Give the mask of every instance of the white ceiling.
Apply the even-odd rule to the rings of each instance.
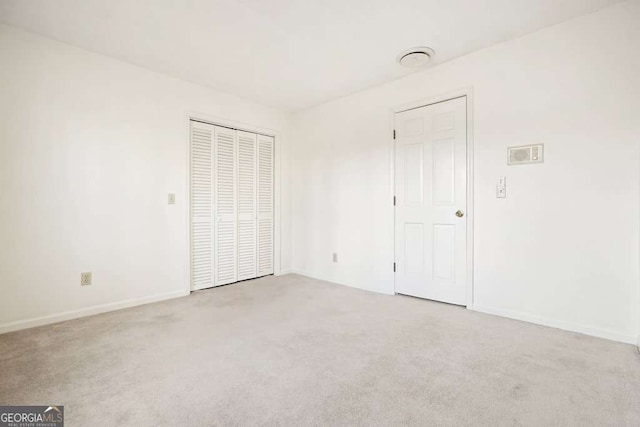
[[[613,4],[620,0],[296,0],[0,0],[0,22],[18,27],[160,72],[238,95],[265,104],[294,111],[398,78],[411,72],[395,63],[396,55],[409,47],[427,45],[436,50],[435,64]]]

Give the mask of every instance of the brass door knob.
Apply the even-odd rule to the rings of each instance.
[[[464,212],[462,210],[458,210],[455,214],[457,217],[462,218],[464,216]]]

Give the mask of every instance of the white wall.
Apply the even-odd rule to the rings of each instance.
[[[0,332],[136,303],[185,294],[189,289],[187,184],[188,173],[187,112],[196,112],[279,131],[282,155],[283,270],[290,270],[290,219],[289,150],[286,142],[290,116],[237,98],[5,26],[0,27],[0,196]],[[80,274],[83,270],[93,272],[93,286],[80,287]],[[177,205],[167,206],[168,192],[177,193]]]
[[[640,2],[629,2],[478,52],[387,84],[299,113],[294,120],[293,157],[293,269],[315,277],[375,291],[393,292],[393,242],[389,135],[391,107],[469,86],[474,90],[475,190],[475,287],[474,304],[477,309],[633,343],[638,337],[639,247],[639,221],[640,55]],[[545,164],[506,167],[506,146],[545,143]],[[507,176],[507,199],[495,199],[495,184],[499,175]],[[338,252],[339,263],[332,263],[331,253]]]

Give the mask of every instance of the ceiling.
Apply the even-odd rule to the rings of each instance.
[[[399,66],[395,61],[396,55],[409,47],[425,45],[434,48],[437,56],[430,66],[474,51],[613,4],[620,0],[277,0],[0,0],[0,22],[21,28],[160,72],[240,96],[260,103],[293,111],[305,108],[404,76],[412,71]]]

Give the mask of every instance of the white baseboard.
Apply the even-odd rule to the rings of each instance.
[[[340,281],[315,273],[304,270],[296,269],[292,269],[292,273],[298,274],[304,276],[315,279],[329,282],[353,288],[381,294],[386,295],[395,295],[394,292],[385,291],[377,289],[372,289],[359,286],[353,284]]]
[[[189,295],[190,291],[175,291],[146,297],[99,305],[60,313],[46,316],[11,322],[6,324],[0,325],[0,334],[40,326],[51,324],[73,319],[117,310],[161,301]]]
[[[612,331],[589,327],[572,323],[550,319],[524,313],[503,309],[475,305],[469,309],[484,313],[528,322],[541,325],[592,336],[630,344],[638,345],[638,340],[635,336],[622,334]]]
[[[274,275],[276,276],[280,276],[288,274],[294,273],[294,270],[292,269],[283,269],[285,270],[280,270],[279,272]]]
[[[320,280],[324,280],[313,276],[311,273],[304,270],[292,268],[291,271],[291,273],[301,275],[308,277],[313,278]]]

